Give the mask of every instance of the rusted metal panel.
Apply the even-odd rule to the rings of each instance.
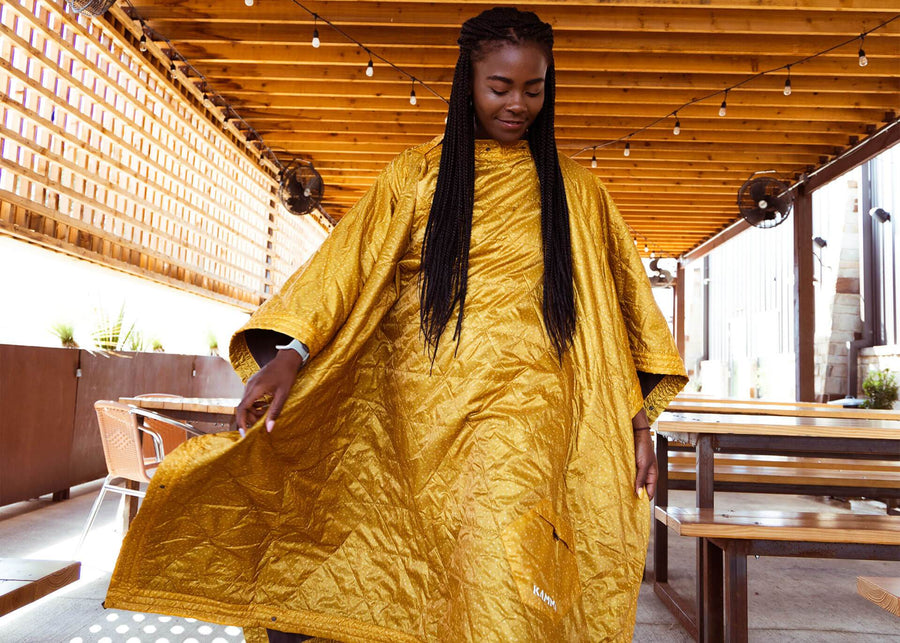
[[[68,466],[72,443],[72,425],[75,406],[78,350],[6,345],[0,345],[0,454],[0,505],[68,488]]]
[[[93,403],[101,399],[115,400],[121,397],[149,393],[170,393],[186,396],[239,397],[243,387],[226,360],[216,357],[154,353],[133,353],[101,354],[83,350],[6,345],[0,345],[0,442],[0,505],[65,490],[69,487],[105,476],[107,472]]]

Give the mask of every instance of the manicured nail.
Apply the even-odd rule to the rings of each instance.
[[[244,438],[246,434],[244,429],[239,427],[238,430],[241,437],[242,438]]]
[[[644,488],[642,487],[638,489],[638,494],[637,494],[639,498],[643,498]]]
[[[268,419],[266,423],[267,432],[271,432],[274,427],[275,423],[276,422],[272,419]]]

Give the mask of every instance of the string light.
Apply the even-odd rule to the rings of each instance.
[[[718,114],[721,117],[725,117],[727,113],[727,99],[728,91],[726,88],[724,95],[724,97],[719,109]]]
[[[655,259],[656,255],[655,251],[650,253],[650,258],[653,259]]]
[[[374,73],[374,64],[372,59],[370,55],[370,57],[366,68],[365,73],[367,77],[373,77]]]
[[[680,134],[681,130],[681,125],[676,111],[674,114],[675,118],[675,124],[673,130],[673,134],[677,136],[678,135]]]
[[[596,169],[598,166],[598,162],[596,156],[596,146],[592,154],[591,163],[591,167]]]
[[[625,145],[623,152],[623,155],[626,157],[630,156],[630,142],[626,142]]]
[[[139,50],[142,52],[146,52],[148,48],[147,43],[146,35],[142,34],[139,40]]]
[[[643,249],[645,253],[649,252],[649,247],[646,243]]]
[[[785,96],[790,96],[792,92],[791,79],[791,67],[789,64],[787,67],[787,78],[785,82],[783,92]]]
[[[244,0],[245,5],[248,7],[252,7],[254,4],[254,0]]]
[[[415,79],[413,79],[412,82],[412,86],[409,97],[409,101],[412,106],[415,106],[417,103],[417,98],[415,92]]]
[[[868,60],[865,53],[863,48],[864,40],[865,35],[860,35],[860,47],[858,53],[859,66],[864,67],[868,64]]]
[[[177,72],[177,68],[174,62],[171,62],[170,65],[169,70],[170,74],[173,78],[175,77]]]
[[[320,44],[319,31],[318,33],[317,24],[318,16],[314,13],[314,27],[312,39],[311,44],[313,48],[319,48]]]

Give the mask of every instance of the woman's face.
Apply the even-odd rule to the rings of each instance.
[[[473,61],[473,83],[472,96],[476,118],[476,138],[492,138],[505,145],[514,143],[522,138],[543,107],[545,78],[548,61],[540,47],[531,43],[505,44],[493,49],[479,60]]]

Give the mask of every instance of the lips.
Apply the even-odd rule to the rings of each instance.
[[[510,129],[516,129],[520,128],[524,125],[524,121],[512,121],[500,119],[496,120],[504,127]]]

